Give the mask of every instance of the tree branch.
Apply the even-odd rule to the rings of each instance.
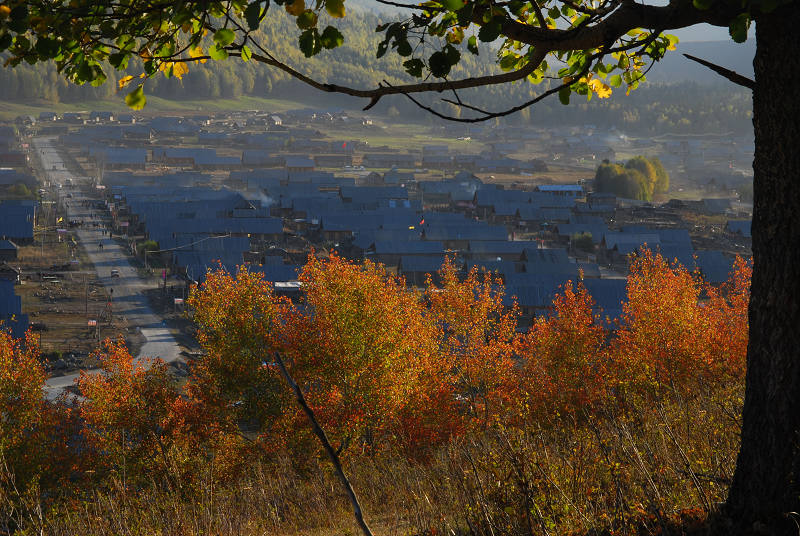
[[[364,90],[333,84],[319,82],[276,59],[270,55],[252,54],[251,59],[278,68],[293,77],[321,91],[341,93],[357,97],[370,98],[370,102],[365,109],[368,109],[375,105],[380,98],[386,95],[431,92],[437,92],[503,84],[523,79],[533,72],[544,58],[547,52],[543,51],[535,55],[529,63],[517,70],[501,74],[475,77],[451,81],[435,82],[427,82],[394,86],[381,83],[376,89]],[[239,55],[231,52],[231,56]]]
[[[301,390],[288,371],[279,353],[275,352],[275,360],[285,379],[294,392],[298,403],[310,421],[314,434],[318,437],[334,467],[337,475],[346,491],[352,505],[357,523],[365,536],[373,536],[372,532],[363,518],[361,506],[355,493],[349,481],[344,472],[339,458],[336,452],[330,443],[325,432],[319,424],[312,409],[309,407]]]
[[[684,53],[683,56],[708,68],[732,82],[738,85],[746,87],[752,90],[755,88],[755,81],[726,68],[703,59]]]

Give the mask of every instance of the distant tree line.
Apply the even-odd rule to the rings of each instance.
[[[652,201],[654,194],[665,193],[669,188],[669,176],[659,159],[655,157],[651,159],[643,156],[637,156],[627,161],[624,165],[611,163],[607,159],[597,168],[594,185],[596,191],[612,193],[620,197],[632,199]]]

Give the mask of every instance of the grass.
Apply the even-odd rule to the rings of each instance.
[[[698,530],[724,498],[738,448],[738,425],[723,412],[736,411],[741,389],[739,385],[720,397],[665,401],[656,408],[643,408],[622,416],[613,407],[588,421],[555,415],[517,430],[500,428],[474,434],[446,445],[427,461],[413,462],[388,454],[349,457],[344,465],[376,536],[453,534],[494,535],[617,534],[686,534]],[[252,460],[243,474],[227,485],[217,481],[213,464],[197,468],[194,485],[179,491],[156,486],[129,488],[116,481],[79,502],[61,503],[36,527],[36,519],[26,527],[47,535],[173,534],[347,536],[359,536],[347,499],[326,460],[309,452],[304,459],[281,452],[267,461]]]

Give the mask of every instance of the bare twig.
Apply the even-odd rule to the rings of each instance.
[[[755,88],[755,81],[736,72],[721,66],[700,58],[684,53],[683,55],[687,58],[700,64],[708,68],[732,82],[752,90]]]
[[[318,437],[334,467],[337,475],[346,491],[353,508],[356,520],[364,535],[365,536],[373,536],[372,532],[363,518],[361,506],[349,480],[343,470],[339,457],[329,441],[325,432],[319,424],[312,409],[309,407],[301,390],[288,371],[279,353],[275,352],[274,356],[275,360],[285,379],[292,389],[299,404],[311,423],[314,434]]]

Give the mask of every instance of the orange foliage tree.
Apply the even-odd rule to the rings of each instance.
[[[402,437],[410,449],[417,440],[408,435],[408,409],[411,404],[420,409],[420,397],[426,398],[442,375],[437,353],[437,329],[428,319],[418,295],[407,290],[403,281],[387,273],[382,265],[366,262],[359,266],[333,255],[326,261],[311,257],[299,277],[304,287],[305,303],[286,312],[278,327],[278,348],[287,359],[292,373],[305,392],[309,403],[321,423],[341,449],[351,444],[369,450],[386,447],[393,437]],[[300,414],[294,412],[293,420],[305,420]]]
[[[14,339],[8,332],[0,329],[0,469],[10,469],[10,477],[14,479],[13,485],[21,489],[41,476],[46,452],[44,446],[47,442],[48,407],[44,394],[44,385],[46,378],[46,373],[39,360],[39,347],[34,337],[29,335],[25,340]]]
[[[593,301],[583,284],[568,282],[554,298],[551,315],[537,318],[526,335],[520,341],[520,352],[524,359],[521,376],[523,396],[519,402],[525,407],[525,411],[540,415],[544,412],[564,412],[575,413],[604,398],[607,389],[608,355],[606,344],[607,333],[599,319],[593,312]]]
[[[159,484],[173,484],[180,457],[175,455],[183,437],[176,414],[181,405],[179,391],[164,362],[158,359],[143,359],[134,361],[123,341],[106,340],[94,354],[101,366],[97,374],[82,372],[77,382],[80,393],[80,414],[84,422],[83,433],[98,477],[117,476],[125,485],[154,481]]]
[[[499,417],[514,395],[514,361],[519,313],[516,303],[509,308],[503,304],[505,293],[501,280],[489,273],[480,273],[475,266],[462,279],[451,259],[447,259],[439,273],[441,286],[434,285],[432,278],[428,279],[426,295],[431,315],[443,332],[440,342],[440,353],[447,362],[454,394],[466,402],[465,415],[469,415],[471,423],[484,427],[490,424]]]
[[[224,455],[228,471],[236,471],[237,461],[246,453],[254,454],[250,439],[257,438],[261,441],[260,449],[282,444],[291,430],[287,429],[284,416],[292,402],[279,373],[263,365],[270,360],[275,347],[274,327],[278,318],[287,308],[287,304],[275,297],[272,288],[259,273],[250,271],[243,266],[235,276],[222,269],[208,272],[204,283],[192,291],[188,303],[192,307],[194,320],[198,326],[198,339],[206,353],[192,366],[192,380],[188,386],[189,399],[197,406],[204,425],[198,433],[204,434],[205,439],[225,448],[214,448],[216,455]]]
[[[739,260],[733,273],[732,292],[726,294],[704,283],[698,273],[693,273],[680,266],[672,266],[661,256],[645,250],[632,261],[627,288],[628,301],[624,306],[621,324],[616,334],[612,349],[618,370],[625,371],[622,381],[636,388],[661,392],[669,391],[688,396],[719,381],[729,379],[734,372],[743,373],[747,329],[746,318],[746,304],[749,299],[747,265]]]

